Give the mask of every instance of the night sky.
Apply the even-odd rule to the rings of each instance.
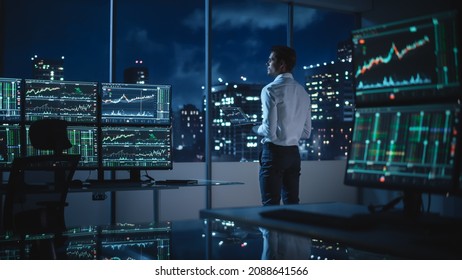
[[[73,81],[92,81],[109,82],[109,0],[70,0],[66,1],[46,0],[38,1],[16,0],[4,0],[4,69],[3,77],[31,78],[31,57],[35,55],[45,58],[65,57],[65,79]],[[150,76],[149,82],[153,84],[171,84],[173,88],[173,109],[189,103],[201,107],[202,87],[204,83],[204,0],[186,1],[118,0],[116,36],[116,82],[123,82],[123,69],[134,65],[134,60],[143,60],[144,66],[148,67]],[[271,45],[286,44],[287,5],[273,2],[240,0],[214,0],[212,4],[212,77],[214,84],[220,77],[226,82],[243,82],[240,77],[247,77],[246,83],[267,83],[272,80],[266,75],[266,63]],[[350,32],[354,27],[354,17],[350,15],[310,9],[305,7],[296,7],[294,19],[294,46],[298,54],[297,68],[294,73],[297,80],[303,82],[303,66],[330,61],[336,58],[337,42],[349,39]]]

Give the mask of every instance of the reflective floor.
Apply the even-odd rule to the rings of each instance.
[[[111,259],[118,260],[140,259],[159,260],[171,259],[188,260],[212,258],[221,259],[259,259],[261,252],[261,235],[258,231],[234,226],[231,222],[216,221],[212,223],[210,253],[206,255],[206,224],[201,220],[170,222],[159,224],[120,224],[108,226],[91,226],[70,228],[61,235],[41,234],[18,236],[8,233],[0,234],[0,260],[39,259],[97,260]]]
[[[24,236],[20,237],[9,234],[0,234],[0,260],[39,259],[97,260],[111,259],[116,260],[144,259],[155,260],[201,260],[205,259],[238,260],[257,260],[261,258],[263,243],[261,232],[256,228],[252,228],[236,225],[231,221],[213,220],[209,228],[203,220],[188,220],[171,222],[156,225],[150,224],[120,224],[108,226],[92,226],[71,228],[66,232],[59,236],[47,234]],[[315,260],[334,259],[380,259],[384,257],[345,248],[338,244],[312,239],[311,248],[305,248],[310,251],[310,258]],[[211,233],[210,247],[206,246],[206,234],[208,228]],[[210,248],[208,254],[206,248]]]

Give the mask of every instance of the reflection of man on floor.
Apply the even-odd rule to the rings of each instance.
[[[276,231],[268,230],[264,228],[259,228],[262,233],[263,241],[263,247],[261,259],[264,260],[303,260],[310,259],[311,251],[311,239],[309,238],[281,232]]]
[[[262,137],[262,149],[260,157],[260,169],[259,176],[261,195],[263,205],[279,205],[282,197],[283,204],[299,204],[299,179],[301,167],[301,161],[298,146],[300,140],[309,138],[311,131],[311,106],[310,97],[302,85],[295,81],[291,72],[296,63],[296,54],[293,49],[285,46],[273,46],[267,64],[267,73],[276,79],[262,89],[261,96],[263,118],[260,126],[253,127],[253,131]],[[291,252],[301,246],[293,242],[293,238],[300,239],[293,236],[289,238],[286,234],[263,231],[264,243],[264,258],[288,257],[287,253],[281,256],[283,247],[287,250],[292,246]],[[280,249],[278,253],[269,255],[265,253],[265,248],[276,248]]]

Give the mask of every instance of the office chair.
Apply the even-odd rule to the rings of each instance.
[[[63,154],[64,150],[72,146],[67,135],[67,122],[50,118],[32,123],[29,130],[29,136],[32,146],[39,150],[53,150],[52,154],[22,157],[14,158],[10,172],[5,200],[4,217],[4,228],[18,235],[24,240],[26,235],[37,234],[51,234],[55,238],[50,242],[35,242],[35,252],[31,251],[31,258],[46,259],[56,259],[54,244],[66,228],[64,216],[64,209],[67,205],[66,200],[70,183],[80,159],[80,155]]]

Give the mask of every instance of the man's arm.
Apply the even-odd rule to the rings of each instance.
[[[307,139],[310,137],[312,128],[311,117],[311,104],[308,104],[309,108],[305,121],[304,128],[301,137],[301,139]]]
[[[258,128],[258,132],[257,134],[272,140],[276,138],[277,120],[276,101],[274,97],[270,93],[270,89],[265,87],[262,91],[261,99],[262,103],[262,124]]]

